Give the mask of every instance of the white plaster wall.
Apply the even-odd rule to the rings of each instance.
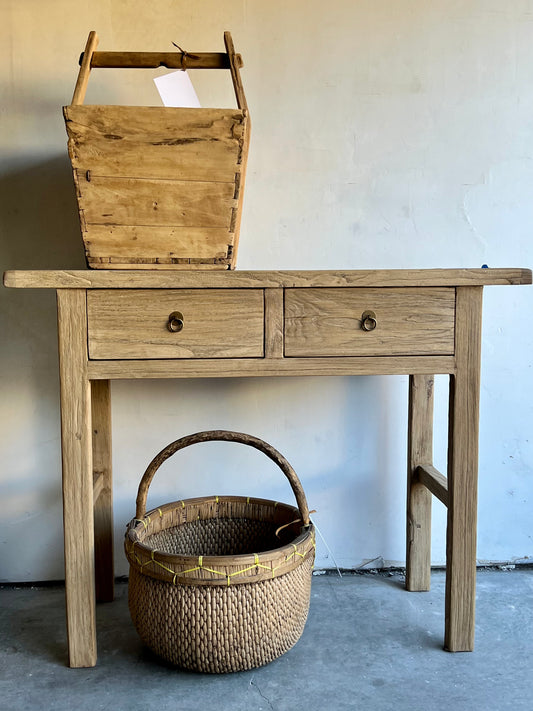
[[[186,1],[98,0],[74,4],[65,0],[3,0],[0,6],[0,268],[84,268],[61,106],[71,100],[79,55],[90,29],[99,31],[101,49],[168,50],[173,40],[194,51],[222,50],[222,31],[229,28],[245,61],[243,78],[254,124],[238,267],[274,269],[533,266],[533,2],[529,0],[329,0],[270,0]],[[248,431],[268,440],[283,452],[299,472],[319,526],[339,566],[352,568],[374,559],[397,564],[404,562],[407,378],[366,377],[127,382],[113,383],[113,416],[117,574],[127,572],[121,548],[124,526],[133,514],[137,482],[150,458],[170,440],[202,428],[225,428]],[[55,298],[52,292],[0,290],[0,581],[59,579],[63,576]],[[482,561],[528,560],[533,554],[531,511],[533,480],[532,426],[533,422],[533,289],[492,287],[485,291],[478,559]],[[290,500],[290,490],[273,466],[258,453],[221,443],[183,452],[163,467],[151,500],[155,504],[190,495],[232,492]],[[156,92],[142,71],[101,72],[92,75],[87,101],[97,103],[157,103]],[[193,74],[204,105],[233,105],[229,80],[216,73]],[[436,466],[445,469],[446,381],[437,379]],[[445,561],[444,509],[435,502],[433,563]],[[318,567],[332,567],[332,557],[319,542]]]

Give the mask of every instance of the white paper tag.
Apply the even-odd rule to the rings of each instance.
[[[187,71],[179,70],[154,78],[154,82],[165,107],[177,107],[198,108],[201,106]]]

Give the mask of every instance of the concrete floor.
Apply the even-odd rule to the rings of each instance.
[[[376,711],[505,711],[533,710],[533,568],[519,568],[507,572],[487,570],[478,571],[476,652],[450,655],[442,650],[444,615],[444,573],[433,572],[431,593],[406,593],[400,573],[314,577],[309,620],[301,640],[290,652],[266,667],[248,672],[219,676],[194,674],[167,667],[142,647],[128,617],[126,584],[118,583],[116,602],[97,606],[99,663],[95,669],[67,669],[63,589],[59,587],[0,589],[0,708],[4,711],[51,709],[58,711],[108,710],[147,711],[220,709],[224,711],[339,711],[361,709]]]

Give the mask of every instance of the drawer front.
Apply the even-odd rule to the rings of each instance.
[[[391,355],[452,355],[454,351],[455,291],[451,288],[292,288],[285,291],[285,357],[326,356],[368,356]],[[362,315],[369,311],[374,313],[363,325]]]
[[[261,289],[124,290],[99,290],[87,291],[89,359],[233,358],[240,357],[262,357],[264,352],[264,297]],[[176,331],[169,330],[169,316],[178,311],[182,318],[182,328],[178,316],[171,325]]]

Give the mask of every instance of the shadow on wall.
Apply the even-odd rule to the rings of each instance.
[[[38,269],[85,268],[85,261],[78,217],[72,173],[65,147],[65,154],[40,163],[28,164],[19,170],[0,175],[0,258],[3,269]]]
[[[34,548],[32,542],[50,527],[51,519],[61,514],[60,438],[55,294],[49,290],[21,290],[0,288],[0,425],[3,435],[0,441],[0,456],[3,464],[0,470],[0,497],[9,514],[3,538],[15,559],[4,562],[16,572],[16,580],[28,579],[26,568],[33,570],[30,579],[62,578],[62,563],[57,539],[61,530],[58,524],[48,535],[50,545],[45,547],[50,557],[46,562],[42,549],[35,561],[29,554],[19,566],[20,551],[14,550],[16,544],[29,552]],[[85,268],[85,262],[71,169],[66,153],[43,162],[26,163],[18,169],[0,174],[0,271],[19,269]],[[58,476],[50,477],[46,471],[56,471]]]
[[[2,271],[9,269],[38,269],[85,268],[85,260],[80,230],[72,175],[67,154],[43,162],[25,165],[23,169],[0,175],[0,263]],[[3,335],[0,350],[3,376],[8,372],[11,383],[17,376],[17,366],[32,365],[34,372],[57,362],[57,349],[55,295],[47,290],[22,290],[0,289],[0,331]]]

